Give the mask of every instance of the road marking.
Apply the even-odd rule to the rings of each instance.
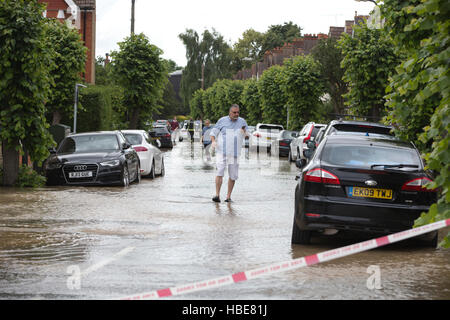
[[[118,298],[122,300],[136,300],[155,299],[188,293],[191,292],[209,289],[245,281],[252,279],[277,273],[313,265],[369,250],[389,244],[397,242],[420,235],[443,228],[450,225],[450,219],[446,219],[420,227],[407,230],[378,238],[315,254],[300,258],[272,264],[267,266],[247,271],[235,273],[231,275],[221,277],[183,285],[139,294]]]

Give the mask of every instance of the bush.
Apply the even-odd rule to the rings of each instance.
[[[79,105],[80,107],[77,116],[77,132],[82,132],[108,130],[113,130],[118,129],[124,126],[121,120],[122,106],[122,91],[120,88],[111,86],[90,86],[80,91]]]
[[[35,171],[30,167],[25,165],[22,165],[19,169],[19,174],[18,179],[15,186],[22,188],[29,187],[33,188],[37,187],[41,187],[45,186],[46,181],[46,177],[42,176]]]

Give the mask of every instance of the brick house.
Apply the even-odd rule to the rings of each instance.
[[[48,4],[44,12],[44,16],[48,18],[56,18],[72,27],[76,28],[82,36],[83,41],[88,50],[87,52],[85,72],[83,75],[85,81],[94,84],[95,82],[95,57],[96,13],[96,0],[38,0],[39,2]]]

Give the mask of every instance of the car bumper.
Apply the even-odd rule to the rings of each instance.
[[[401,231],[411,228],[416,220],[422,212],[428,211],[429,206],[392,204],[388,203],[372,203],[352,201],[348,201],[337,198],[317,196],[310,196],[304,199],[304,207],[299,210],[299,217],[295,217],[300,229],[309,230],[332,229],[385,233],[389,233]]]
[[[110,168],[103,168],[99,170],[94,177],[90,178],[69,179],[67,175],[63,172],[62,168],[58,169],[51,170],[47,170],[46,174],[47,180],[47,185],[120,185],[122,182],[122,169],[119,167]]]

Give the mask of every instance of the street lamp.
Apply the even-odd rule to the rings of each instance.
[[[88,87],[82,84],[78,84],[78,82],[75,86],[75,95],[74,112],[74,118],[73,129],[73,133],[76,133],[77,117],[77,113],[78,95],[78,87],[84,87],[84,88]]]

